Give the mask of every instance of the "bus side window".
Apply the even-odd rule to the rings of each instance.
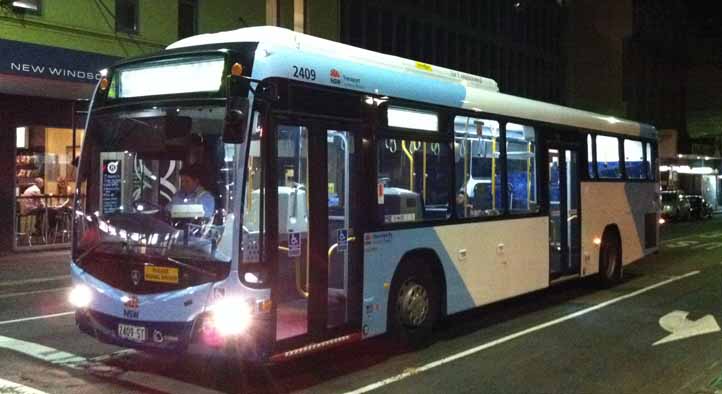
[[[499,123],[493,120],[472,118],[463,116],[456,116],[454,120],[454,147],[455,175],[456,183],[455,188],[456,214],[458,218],[500,215],[504,211],[505,200],[502,196],[502,187],[501,187],[503,164],[499,159],[501,142],[500,138]]]
[[[611,178],[615,179],[623,177],[620,166],[619,147],[619,140],[617,137],[613,137],[601,135],[595,135],[596,149],[597,171],[598,178]]]
[[[512,123],[506,123],[507,164],[508,196],[509,208],[511,213],[531,213],[540,211],[537,199],[536,174],[536,150],[535,129],[529,126]]]
[[[625,167],[626,174],[628,179],[645,179],[647,175],[646,163],[644,157],[643,145],[641,141],[626,139],[624,141]]]
[[[380,221],[384,223],[411,222],[446,219],[449,215],[448,198],[449,184],[451,177],[448,170],[449,151],[448,144],[389,138],[380,140],[377,150],[377,164],[378,200]]]

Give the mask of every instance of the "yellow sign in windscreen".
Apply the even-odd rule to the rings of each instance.
[[[170,267],[148,266],[144,266],[144,279],[151,282],[170,283],[177,284],[179,281],[179,273],[178,268]]]

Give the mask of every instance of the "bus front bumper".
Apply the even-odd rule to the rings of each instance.
[[[203,315],[191,322],[153,322],[124,319],[95,311],[85,308],[76,310],[75,316],[77,325],[81,331],[104,343],[127,348],[131,348],[149,352],[198,355],[227,357],[231,356],[253,362],[263,362],[267,360],[271,351],[272,338],[267,337],[271,331],[269,319],[254,319],[253,323],[243,336],[227,340],[220,343],[206,343],[201,330]],[[120,326],[128,328],[132,331],[145,333],[132,340],[120,336]]]

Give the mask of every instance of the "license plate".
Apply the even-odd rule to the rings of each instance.
[[[141,326],[137,326],[124,324],[118,324],[118,336],[121,338],[126,339],[137,342],[144,342],[146,339],[146,328]]]

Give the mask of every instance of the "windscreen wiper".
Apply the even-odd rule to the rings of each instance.
[[[209,271],[199,267],[197,267],[191,264],[185,263],[167,256],[165,256],[166,259],[171,262],[185,268],[195,272],[198,273],[206,275],[214,278],[218,276],[215,272]]]

